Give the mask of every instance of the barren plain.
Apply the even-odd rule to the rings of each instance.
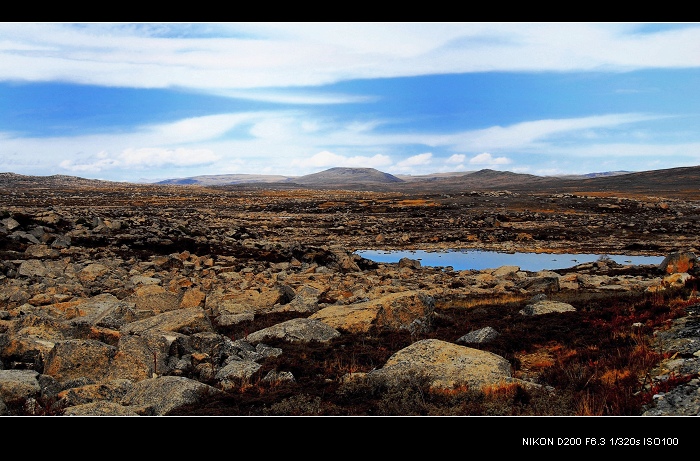
[[[589,179],[565,180],[483,171],[461,177],[403,182],[344,182],[236,184],[214,186],[112,183],[60,176],[36,177],[0,174],[0,314],[0,371],[29,370],[53,382],[51,389],[20,397],[4,392],[6,414],[63,414],[70,408],[109,400],[138,414],[154,414],[154,409],[125,404],[124,395],[133,383],[164,375],[185,377],[221,391],[162,413],[174,415],[642,415],[657,395],[697,379],[697,371],[672,374],[653,371],[680,351],[660,348],[654,339],[696,304],[696,268],[692,256],[681,281],[657,266],[624,266],[604,261],[546,274],[527,274],[515,268],[502,274],[424,267],[414,261],[383,265],[352,255],[357,250],[419,249],[424,250],[474,249],[507,252],[580,253],[650,255],[693,254],[700,244],[700,168],[694,167]],[[430,298],[430,320],[424,328],[381,328],[375,323],[362,330],[339,327],[340,335],[328,340],[293,341],[269,336],[263,343],[282,353],[253,360],[258,366],[245,378],[222,380],[220,372],[232,360],[196,348],[193,340],[169,362],[156,362],[141,375],[131,372],[120,397],[88,396],[87,387],[109,381],[57,372],[54,347],[63,341],[92,340],[121,350],[125,323],[90,323],[91,331],[75,334],[83,303],[105,295],[127,304],[139,319],[177,308],[198,308],[207,314],[212,334],[235,341],[282,322],[314,315],[327,308],[354,307],[404,292],[423,292]],[[462,385],[439,391],[420,376],[400,387],[350,379],[382,368],[394,354],[423,339],[458,344],[465,334],[489,328],[499,333],[495,339],[469,346],[507,359],[515,382],[486,390]],[[538,316],[518,315],[537,298],[568,304],[574,311]],[[164,293],[177,297],[177,307],[145,307],[146,301]],[[23,335],[44,341],[44,349],[14,342]],[[71,336],[59,327],[40,327],[51,315],[51,322],[71,322]],[[176,335],[204,334],[180,328]],[[274,288],[277,297],[261,299]],[[80,313],[67,315],[69,305]]]

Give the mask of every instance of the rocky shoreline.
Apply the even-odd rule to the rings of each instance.
[[[4,188],[0,205],[0,414],[127,415],[161,415],[177,413],[251,382],[303,385],[293,371],[276,367],[289,348],[328,343],[344,337],[401,334],[411,345],[386,346],[385,361],[369,369],[344,365],[337,381],[364,379],[383,384],[419,370],[438,389],[512,384],[547,390],[523,369],[516,373],[507,358],[482,350],[480,343],[489,340],[490,330],[470,330],[465,323],[461,336],[448,340],[427,337],[444,315],[442,307],[454,301],[507,299],[520,305],[518,314],[527,317],[577,311],[569,300],[587,293],[650,293],[684,286],[695,277],[699,228],[696,202],[674,199],[564,194],[545,195],[502,192],[418,195],[348,191],[228,189],[175,186],[71,186],[60,188]],[[659,266],[623,266],[604,259],[559,271],[528,272],[512,265],[477,271],[425,267],[410,258],[394,264],[380,264],[357,256],[355,249],[384,249],[486,249],[502,251],[626,253],[670,256]],[[690,307],[681,327],[660,329],[655,336],[677,354],[659,366],[647,388],[671,376],[698,374],[696,312]],[[644,415],[698,414],[698,377],[656,397]],[[669,340],[674,331],[683,343]]]

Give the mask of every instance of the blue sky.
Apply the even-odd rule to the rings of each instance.
[[[548,176],[621,170],[638,171],[700,165],[700,23],[537,23],[531,22],[431,23],[56,23],[0,22],[0,171],[34,175],[66,174],[89,178],[135,182],[211,174],[271,174],[298,176],[336,167],[370,167],[394,174],[423,174],[491,169]]]

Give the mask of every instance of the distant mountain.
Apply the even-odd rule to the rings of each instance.
[[[373,168],[357,168],[335,167],[319,172],[290,179],[290,182],[302,185],[332,185],[355,184],[376,184],[399,183],[405,182],[403,180],[393,175],[379,171]]]
[[[395,176],[398,178],[408,182],[415,181],[432,181],[444,179],[453,177],[458,176],[463,176],[467,174],[475,172],[476,170],[471,171],[451,172],[445,172],[435,173],[420,175],[416,175],[396,174]]]
[[[621,170],[619,171],[601,172],[595,173],[591,173],[579,175],[559,175],[555,177],[565,179],[585,179],[601,177],[608,177],[632,173],[634,172]]]
[[[220,175],[202,175],[190,177],[169,179],[157,182],[154,184],[175,185],[192,185],[213,186],[239,184],[253,184],[279,182],[288,180],[293,177],[278,175],[241,174],[222,174]]]
[[[602,191],[625,191],[638,193],[643,192],[653,194],[662,194],[668,196],[694,194],[700,193],[700,166],[694,166],[644,171],[610,176],[598,177],[574,181],[560,185],[561,190]]]
[[[0,175],[0,186],[9,187],[20,187],[24,186],[33,187],[42,187],[51,188],[56,187],[77,186],[96,187],[112,185],[120,183],[108,181],[84,178],[75,176],[63,175],[53,175],[45,176],[25,175],[8,172],[2,172]]]
[[[533,189],[543,186],[557,180],[550,177],[541,176],[488,169],[483,169],[478,171],[468,172],[458,175],[451,175],[440,177],[434,177],[424,180],[414,180],[406,183],[404,189],[412,191],[449,192],[476,190]]]
[[[211,187],[271,189],[337,189],[390,192],[452,194],[483,190],[497,190],[524,193],[624,193],[645,194],[670,197],[700,197],[700,166],[694,166],[636,172],[612,172],[562,176],[540,176],[487,169],[469,172],[439,173],[428,175],[399,177],[371,168],[334,168],[303,176],[264,175],[244,174],[197,176],[162,181],[150,185],[198,185]],[[94,187],[109,187],[139,184],[88,179],[66,175],[30,176],[6,172],[0,174],[0,186],[4,189]]]

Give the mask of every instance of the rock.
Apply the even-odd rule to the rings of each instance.
[[[275,304],[268,312],[291,312],[314,313],[319,310],[319,297],[321,294],[320,290],[312,286],[305,285],[298,290],[290,302],[286,304]]]
[[[415,259],[411,259],[407,257],[404,257],[399,260],[398,265],[399,268],[403,268],[418,269],[422,266],[420,261]]]
[[[43,373],[53,377],[60,382],[64,382],[85,377],[89,378],[96,382],[110,379],[112,373],[111,364],[117,352],[117,348],[96,340],[84,339],[71,339],[63,341],[58,341],[48,354],[44,368]]]
[[[193,308],[170,310],[147,318],[129,323],[123,326],[119,331],[123,334],[141,334],[149,330],[159,330],[177,332],[181,332],[188,334],[214,331],[213,325],[203,308],[198,307]]]
[[[692,252],[673,252],[666,256],[662,262],[658,266],[661,271],[667,274],[680,273],[691,273],[697,271],[698,261],[697,256]]]
[[[38,379],[39,373],[33,370],[21,370],[11,369],[9,370],[0,370],[0,400],[5,404],[20,403],[31,397],[36,397],[40,395],[41,389]]]
[[[398,351],[391,356],[382,368],[371,372],[366,376],[371,380],[383,380],[388,383],[399,383],[404,379],[411,376],[426,377],[430,382],[430,387],[442,389],[452,389],[464,386],[473,389],[480,389],[485,386],[496,385],[507,382],[511,379],[511,367],[509,362],[504,358],[492,353],[435,339],[427,339],[416,342],[405,348]]]
[[[512,276],[513,275],[520,271],[520,267],[512,265],[505,265],[497,268],[492,271],[491,274],[496,277]]]
[[[97,383],[74,387],[61,391],[57,394],[58,400],[56,404],[60,407],[72,407],[89,404],[95,402],[105,402],[116,403],[120,401],[133,386],[133,382],[125,379],[116,379],[101,383]]]
[[[110,271],[109,267],[99,263],[93,263],[88,265],[84,268],[78,273],[78,278],[83,282],[88,282],[93,281],[99,277],[102,277]]]
[[[248,334],[246,340],[252,343],[257,343],[263,341],[267,338],[277,338],[292,342],[302,342],[315,341],[326,342],[332,339],[340,336],[340,332],[320,320],[309,318],[298,318],[283,322],[273,326]]]
[[[20,266],[18,271],[20,275],[30,277],[43,277],[47,276],[48,272],[43,261],[38,259],[28,259],[30,260],[23,261]]]
[[[215,379],[221,381],[225,389],[237,384],[249,382],[251,378],[261,367],[261,365],[253,361],[247,360],[235,360],[230,362],[218,371],[215,376]]]
[[[108,401],[96,401],[88,403],[72,406],[64,410],[63,415],[66,416],[140,416],[141,414],[131,407],[123,405],[120,403]]]
[[[489,326],[476,330],[472,331],[464,335],[456,340],[457,343],[472,344],[480,344],[489,342],[499,336],[499,334],[496,330]]]
[[[147,379],[134,384],[133,388],[122,398],[121,404],[128,406],[141,415],[165,415],[169,412],[186,405],[196,404],[204,399],[221,393],[221,390],[188,378],[173,376],[164,376],[156,378]]]
[[[651,287],[681,287],[698,274],[691,249],[676,261],[669,256],[663,277],[658,267],[627,269],[605,260],[565,270],[531,273],[513,265],[479,271],[424,267],[419,260],[405,258],[396,264],[377,264],[353,254],[351,248],[387,247],[412,250],[414,246],[439,251],[465,246],[496,251],[568,251],[628,248],[646,252],[667,251],[682,241],[690,249],[698,240],[695,205],[674,200],[664,209],[673,210],[669,220],[659,207],[625,199],[597,210],[595,199],[567,194],[520,194],[516,208],[508,208],[506,199],[518,195],[499,191],[459,192],[408,200],[393,193],[333,191],[295,193],[283,189],[262,193],[245,190],[178,189],[120,186],[104,194],[98,187],[85,196],[73,183],[65,190],[47,188],[16,190],[2,185],[6,175],[0,173],[4,209],[0,209],[0,237],[4,239],[0,260],[0,368],[17,375],[0,392],[0,414],[33,414],[65,408],[65,415],[163,415],[188,405],[202,403],[218,391],[233,390],[247,379],[260,388],[297,381],[300,395],[309,381],[315,387],[339,378],[367,376],[393,383],[424,376],[433,386],[458,389],[523,383],[510,377],[504,359],[463,345],[488,345],[499,333],[490,326],[469,332],[453,342],[419,342],[395,353],[397,342],[448,334],[450,341],[463,323],[435,330],[454,320],[451,309],[475,299],[509,302],[507,319],[519,309],[520,300],[530,298],[522,315],[572,311],[572,305],[547,300],[547,294],[566,290],[566,296],[611,290],[639,291]],[[684,356],[666,364],[675,371],[691,370],[699,353],[696,322],[687,323],[682,337],[663,342]],[[334,340],[346,334],[373,342],[388,336],[392,341],[377,346],[373,372],[355,372],[368,363],[354,363],[355,343]],[[322,371],[306,376],[310,348],[324,352]],[[302,377],[277,368],[277,364],[298,364]],[[296,343],[278,348],[264,344],[265,337]],[[684,400],[669,392],[663,401],[680,407]],[[488,305],[473,311],[480,326]],[[680,410],[660,405],[659,414]]]
[[[529,316],[553,313],[572,312],[577,310],[573,306],[567,303],[548,300],[543,300],[535,303],[526,305],[525,308],[518,312],[521,314]]]
[[[353,332],[367,332],[372,326],[382,330],[408,330],[414,332],[430,332],[434,310],[434,298],[422,291],[407,291],[386,295],[374,300],[347,305],[335,305],[324,308],[313,314],[308,318],[320,320],[334,328],[344,331]]]

